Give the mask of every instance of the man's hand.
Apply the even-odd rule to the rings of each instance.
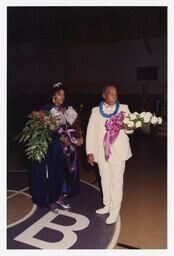
[[[92,167],[94,164],[94,158],[93,154],[88,154],[87,157],[87,161]]]
[[[128,128],[124,129],[125,133],[128,134],[132,134],[133,133],[135,129],[129,129],[131,128],[127,129]]]

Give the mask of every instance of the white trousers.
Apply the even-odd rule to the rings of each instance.
[[[108,208],[110,216],[114,217],[113,218],[113,219],[117,219],[121,206],[122,199],[123,195],[123,179],[125,168],[125,161],[119,159],[118,156],[114,155],[115,156],[112,155],[108,162],[105,160],[103,151],[102,149],[99,155],[99,162],[98,160],[99,171],[101,178],[101,182],[103,193],[103,204]]]

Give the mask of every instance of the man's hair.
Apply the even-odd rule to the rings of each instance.
[[[106,88],[111,87],[115,88],[116,92],[117,90],[118,92],[117,87],[115,84],[108,84],[106,85],[105,85],[103,89],[103,93],[108,89]]]

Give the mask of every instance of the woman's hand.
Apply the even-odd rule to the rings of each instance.
[[[60,139],[64,144],[68,146],[69,144],[70,146],[70,142],[68,137],[66,136],[61,136]]]
[[[78,146],[81,146],[83,143],[83,137],[76,139],[76,143],[74,143]]]

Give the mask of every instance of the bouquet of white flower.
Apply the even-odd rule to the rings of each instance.
[[[74,123],[78,115],[77,113],[72,106],[69,106],[64,113],[65,118],[67,122],[71,125]]]
[[[132,113],[125,115],[123,122],[123,128],[128,129],[134,129],[141,128],[146,125],[158,125],[162,124],[162,118],[160,117],[156,117],[156,115],[149,112],[143,112],[141,113],[136,112]]]

